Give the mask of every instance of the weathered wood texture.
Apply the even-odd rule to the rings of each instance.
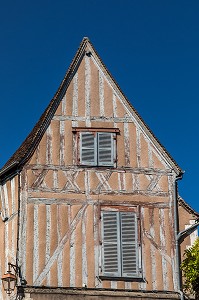
[[[141,300],[160,299],[164,300],[169,299],[180,299],[179,293],[173,292],[168,292],[168,293],[153,291],[155,292],[141,292],[137,291],[115,290],[103,290],[97,289],[99,290],[91,289],[74,289],[68,288],[70,289],[57,288],[53,289],[51,288],[47,289],[43,288],[39,288],[35,289],[26,287],[25,290],[26,299],[42,299],[40,300],[48,299],[52,300],[57,299],[63,299],[67,300],[74,299],[80,299],[91,300],[89,299],[98,300],[111,300],[116,298],[119,300],[127,299],[126,300],[134,299]]]
[[[20,182],[17,177],[8,181],[0,188],[2,208],[2,217],[8,219],[0,229],[4,239],[5,254],[2,250],[1,258],[6,270],[8,261],[15,263],[17,236],[19,236],[19,251],[17,257],[23,276],[27,281],[28,285],[41,286],[77,287],[104,288],[146,290],[172,290],[176,289],[175,264],[173,198],[173,193],[175,174],[170,163],[155,145],[138,119],[130,109],[124,97],[119,93],[94,54],[90,56],[85,55],[72,79],[62,100],[47,130],[44,134],[32,157],[22,170],[20,174]],[[141,233],[143,282],[100,280],[101,268],[101,250],[100,209],[102,205],[136,206],[139,211]],[[112,128],[118,128],[120,132],[117,136],[117,168],[100,168],[92,167],[88,168],[79,166],[78,133],[73,132],[73,127]],[[20,200],[19,231],[17,232],[18,187]]]
[[[158,151],[135,119],[123,100],[113,88],[93,57],[85,56],[53,118],[49,127],[30,161],[23,170],[24,188],[22,194],[27,195],[26,209],[23,210],[27,224],[22,231],[25,243],[21,247],[21,261],[22,269],[29,284],[40,285],[82,287],[81,286],[126,289],[148,289],[171,290],[175,287],[172,276],[174,265],[173,225],[172,198],[172,185],[168,179],[174,177],[171,168]],[[100,229],[100,205],[124,205],[139,206],[140,211],[144,277],[144,282],[132,282],[103,280],[99,278],[101,268],[100,249],[101,234]],[[119,128],[120,133],[117,137],[117,168],[111,169],[87,168],[78,166],[78,144],[77,133],[73,133],[72,127]]]
[[[0,245],[1,243],[0,252],[0,278],[1,278],[4,273],[8,270],[8,261],[16,265],[17,244],[18,230],[17,232],[18,222],[18,176],[16,176],[4,184],[5,185],[0,186],[0,200],[1,206],[0,208],[2,221],[0,221]],[[0,281],[0,299],[5,299],[3,298],[2,283],[0,279]]]

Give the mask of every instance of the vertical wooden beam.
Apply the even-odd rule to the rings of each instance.
[[[152,148],[150,143],[148,140],[148,153],[149,163],[149,167],[152,168],[154,167],[153,156]]]
[[[4,236],[5,252],[5,269],[7,272],[8,266],[8,260],[9,246],[8,242],[9,242],[8,234],[8,230],[9,224],[6,220],[5,225]]]
[[[99,246],[100,248],[99,241],[100,236],[99,227],[99,208],[98,204],[94,204],[96,205],[93,205],[93,209],[94,227],[94,250],[95,268],[95,287],[97,288],[101,288],[102,286],[101,281],[99,278],[100,268],[101,262],[100,251]]]
[[[129,133],[128,122],[124,122],[124,143],[125,159],[125,166],[129,167],[130,165],[130,148]]]
[[[142,237],[141,235],[142,247],[142,276],[144,280],[146,277],[146,266],[145,266],[147,259],[147,252],[144,241],[144,234],[143,229],[142,231],[141,229]],[[145,208],[143,207],[141,207],[140,211],[141,227],[142,229],[146,228],[145,227],[144,221],[146,216],[145,215]],[[140,283],[139,284],[139,289],[142,290],[146,290],[146,283],[145,281]]]
[[[168,176],[168,181],[169,199],[169,207],[170,205],[169,214],[169,219],[170,225],[169,227],[171,231],[171,236],[172,240],[171,243],[173,246],[171,249],[171,259],[172,265],[173,283],[173,287],[176,291],[178,285],[176,273],[176,250],[174,246],[175,245],[174,226],[174,213],[173,200],[174,202],[173,196],[174,198],[173,191],[173,185],[175,181],[175,177],[173,176]]]
[[[66,114],[66,93],[63,98],[61,104],[62,102],[62,115],[65,116]]]
[[[88,284],[88,278],[87,261],[87,255],[90,255],[88,254],[87,253],[86,236],[87,235],[86,230],[87,216],[87,212],[85,211],[83,215],[82,222],[82,286],[87,286]]]
[[[76,235],[75,234],[75,230],[73,230],[70,235],[70,287],[75,287],[75,274],[76,276],[75,271],[75,239]],[[72,208],[70,205],[69,211],[70,225],[72,221]]]
[[[72,115],[75,117],[79,116],[78,115],[78,72],[77,72],[74,77],[73,80],[73,102]],[[72,126],[75,127],[77,126],[78,122],[76,121],[72,121]]]
[[[39,238],[39,234],[38,217],[38,209],[39,209],[37,204],[35,205],[34,206],[34,225],[33,248],[33,280],[34,282],[37,277],[39,272]]]
[[[136,138],[137,154],[137,166],[138,168],[141,167],[141,145],[140,132],[139,128],[136,127]]]
[[[36,164],[40,164],[40,144],[39,144],[36,149],[35,151],[36,159]]]
[[[65,165],[65,121],[60,121],[60,165],[63,166]]]
[[[2,292],[3,288],[2,284],[2,280],[0,280],[0,299],[3,299],[3,295]],[[2,268],[3,264],[1,260],[1,257],[0,259],[0,277],[1,279],[3,275]]]
[[[17,221],[16,223],[17,218],[16,217],[10,222],[12,222],[11,225],[11,250],[12,259],[13,259],[15,264],[16,260],[16,256],[15,258],[16,252],[15,246],[16,244],[16,239],[17,223],[16,225]]]
[[[168,290],[168,275],[167,266],[167,262],[165,258],[166,246],[165,226],[165,220],[164,213],[164,209],[160,209],[159,211],[160,229],[160,243],[162,250],[163,254],[162,255],[162,268],[163,284],[164,290]]]
[[[103,75],[99,70],[99,92],[100,108],[100,116],[104,117],[103,116],[105,115],[104,106],[104,80]]]
[[[90,59],[86,54],[85,59],[85,108],[86,126],[89,127],[90,127],[91,124],[90,119],[91,103],[90,105],[91,98],[90,100],[91,77],[90,63]]]
[[[16,193],[15,186],[15,182],[16,178],[15,176],[12,180],[11,178],[11,194],[12,210],[12,214],[14,214],[16,210],[16,204],[15,204],[17,196]]]
[[[9,217],[10,216],[10,212],[8,198],[7,185],[6,182],[3,186],[4,198],[5,203],[6,215],[7,216]]]
[[[56,190],[58,189],[58,170],[53,170],[53,189]]]
[[[2,219],[5,219],[7,215],[6,210],[4,196],[3,186],[0,185],[0,189],[1,203],[1,215]]]
[[[62,279],[63,271],[62,267],[63,265],[63,260],[62,262],[63,256],[63,251],[60,251],[60,252],[57,259],[57,275],[58,285],[60,288],[63,284],[63,277]],[[58,243],[60,243],[62,237],[61,230],[61,207],[62,206],[58,205],[57,210],[57,231],[58,239]]]
[[[151,265],[152,271],[151,269],[152,276],[151,281],[152,279],[152,286],[153,290],[157,290],[157,280],[156,275],[157,271],[156,267],[155,248],[153,244],[151,242],[150,249],[151,261]],[[152,238],[155,240],[155,236],[154,221],[154,208],[149,208],[149,218],[150,228],[149,232]]]
[[[28,181],[27,176],[27,172],[25,169],[21,172],[19,182],[20,180],[20,208],[19,227],[19,245],[18,260],[18,264],[21,268],[22,275],[25,279],[26,277],[26,237],[27,231],[26,233],[27,217],[27,201],[28,197],[27,186]]]
[[[48,164],[52,164],[52,136],[51,125],[49,125],[49,127],[47,129],[46,133],[47,137],[46,152],[46,163]]]
[[[46,265],[49,260],[50,258],[50,240],[51,224],[51,207],[50,205],[46,205],[46,246],[45,253],[46,251],[45,259],[45,263]],[[47,277],[46,280],[47,285],[50,286],[50,268],[46,276]]]

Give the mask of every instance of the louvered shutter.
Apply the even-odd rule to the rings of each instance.
[[[98,165],[101,166],[105,165],[106,166],[113,166],[114,164],[114,158],[113,139],[113,133],[101,132],[99,132],[98,135]]]
[[[84,132],[80,133],[80,160],[81,164],[90,165],[95,165],[97,164],[97,160],[96,141],[96,137],[93,133],[87,132]]]
[[[103,275],[108,276],[121,276],[121,271],[120,273],[121,267],[120,257],[119,226],[119,216],[118,212],[104,212],[102,213],[103,235],[103,262],[102,267]]]
[[[137,234],[137,222],[136,215],[137,214],[128,212],[129,213],[122,212],[120,213],[121,223],[121,244],[122,266],[122,276],[127,277],[134,277],[138,276],[138,255]]]

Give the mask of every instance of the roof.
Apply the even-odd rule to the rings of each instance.
[[[44,112],[30,133],[21,145],[17,150],[5,164],[0,171],[0,180],[4,180],[8,175],[12,174],[23,167],[26,162],[30,159],[34,152],[42,137],[50,123],[50,122],[64,95],[80,63],[86,52],[87,46],[95,56],[109,80],[113,84],[115,89],[119,94],[126,102],[137,121],[140,125],[146,128],[151,138],[161,153],[170,161],[174,171],[178,174],[182,173],[182,170],[168,152],[161,144],[147,125],[142,119],[138,112],[134,108],[130,102],[125,96],[121,90],[119,86],[110,73],[104,64],[88,38],[86,36],[82,41],[59,87],[57,91]]]
[[[186,211],[195,217],[196,217],[197,221],[199,218],[199,213],[196,212],[193,208],[189,206],[189,204],[184,201],[180,196],[178,199],[178,202],[179,206],[183,207]]]

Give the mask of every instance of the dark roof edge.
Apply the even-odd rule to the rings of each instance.
[[[157,137],[154,134],[150,128],[145,122],[134,107],[133,106],[130,101],[125,95],[121,89],[119,85],[111,74],[110,72],[104,64],[100,57],[100,56],[91,42],[89,41],[90,44],[95,52],[96,56],[98,57],[101,64],[107,73],[107,74],[113,82],[116,87],[118,91],[126,101],[128,103],[130,111],[131,109],[137,117],[137,121],[140,123],[139,121],[146,127],[149,133],[154,140],[163,150],[165,154],[170,161],[172,161],[175,167],[175,169],[176,173],[180,174],[184,173],[184,172],[173,158],[167,150],[161,143]]]
[[[145,126],[155,143],[160,147],[159,152],[162,149],[167,158],[173,163],[173,167],[175,172],[179,174],[183,172],[181,169],[172,157],[164,147],[155,136],[151,130],[138,113],[124,94],[115,80],[102,61],[99,55],[92,44],[86,36],[82,41],[62,81],[57,91],[44,112],[30,133],[21,145],[6,163],[0,171],[0,181],[6,174],[6,178],[10,171],[11,174],[22,167],[30,158],[33,154],[37,146],[50,123],[50,122],[70,83],[75,71],[78,67],[85,52],[86,47],[89,42],[98,59],[108,76],[113,82],[116,88],[121,95],[126,101],[129,107],[129,109],[133,111],[136,117],[138,122]]]
[[[89,38],[83,38],[83,39],[69,67],[57,91],[47,107],[42,115],[27,137],[2,168],[0,171],[0,179],[6,175],[10,172],[14,172],[18,169],[22,167],[32,155],[34,151],[41,139],[44,133],[49,125],[52,118],[58,106],[61,101],[68,86],[73,76],[74,72],[80,63],[81,59],[84,55],[86,46]],[[16,161],[16,157],[18,158]],[[23,152],[23,154],[20,153]]]
[[[179,206],[181,206],[189,213],[193,215],[198,219],[199,219],[199,213],[198,213],[186,202],[185,201],[185,200],[180,197],[179,196],[178,201]]]

